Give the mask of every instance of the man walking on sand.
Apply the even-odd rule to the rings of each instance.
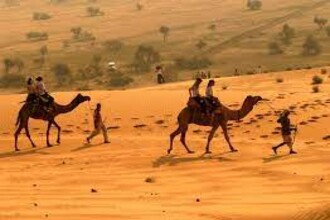
[[[88,143],[90,143],[92,139],[96,136],[102,131],[102,132],[104,139],[104,143],[110,143],[108,139],[107,130],[107,129],[104,124],[102,120],[101,111],[101,105],[102,104],[98,103],[95,110],[94,111],[93,120],[94,118],[94,130],[88,138],[86,139]]]
[[[297,131],[297,128],[295,128],[292,126],[289,118],[290,112],[289,110],[285,110],[281,113],[280,117],[277,122],[281,124],[281,131],[283,139],[283,142],[280,144],[272,148],[275,154],[277,154],[277,149],[285,145],[287,145],[288,146],[290,150],[290,154],[294,154],[298,153],[294,151],[293,148],[293,141],[291,135],[291,131]]]

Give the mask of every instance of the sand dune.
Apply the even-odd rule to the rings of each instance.
[[[267,104],[258,104],[252,113],[241,122],[231,122],[230,126],[233,143],[239,152],[230,154],[220,131],[212,144],[213,155],[203,155],[207,135],[210,128],[191,126],[187,137],[189,146],[197,152],[193,155],[187,155],[176,138],[173,155],[166,155],[169,133],[176,128],[176,115],[186,103],[187,89],[191,82],[185,82],[146,88],[122,91],[92,91],[83,93],[92,97],[92,106],[100,101],[104,106],[103,114],[111,137],[111,144],[103,145],[101,138],[95,139],[91,145],[84,144],[84,139],[92,127],[91,113],[87,103],[82,105],[74,112],[59,117],[58,121],[63,130],[61,145],[50,148],[45,147],[45,123],[34,120],[30,120],[31,132],[39,148],[32,149],[25,136],[21,135],[19,144],[22,151],[18,153],[13,152],[13,133],[16,114],[25,95],[0,95],[1,110],[0,119],[0,168],[2,172],[0,184],[0,219],[68,219],[72,220],[97,219],[192,219],[201,220],[236,219],[241,220],[248,219],[273,220],[284,219],[318,220],[330,219],[329,210],[330,199],[329,130],[329,87],[328,76],[324,75],[325,83],[320,85],[321,93],[312,93],[311,78],[320,70],[312,70],[308,72],[300,71],[218,79],[216,93],[222,101],[236,109],[247,94],[260,95],[270,100],[269,104],[278,111],[289,107],[293,110],[292,121],[300,124],[295,146],[299,154],[292,156],[287,155],[287,148],[280,149],[279,156],[272,155],[271,146],[281,141],[276,122],[276,116]],[[73,92],[62,92],[54,94],[58,103],[67,103],[77,94]],[[284,83],[276,83],[276,77],[283,77]],[[220,89],[223,83],[229,86],[225,92]],[[52,133],[52,142],[55,142],[56,129]]]

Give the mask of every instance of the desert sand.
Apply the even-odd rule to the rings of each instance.
[[[240,151],[236,153],[230,153],[220,129],[212,143],[213,155],[203,155],[209,128],[190,126],[187,138],[188,144],[196,153],[192,155],[186,154],[177,137],[175,141],[174,153],[166,155],[169,142],[169,135],[176,127],[176,115],[185,106],[191,81],[137,89],[118,91],[87,91],[81,93],[92,97],[91,107],[100,102],[104,105],[103,116],[109,129],[111,144],[103,145],[101,136],[92,141],[91,145],[83,144],[88,132],[92,127],[92,118],[88,103],[83,104],[73,112],[56,119],[62,127],[62,143],[46,149],[45,136],[46,123],[30,119],[31,134],[39,147],[32,149],[26,137],[21,134],[19,145],[22,152],[14,152],[13,143],[14,124],[17,112],[26,95],[0,95],[0,167],[1,171],[0,184],[0,219],[46,219],[63,220],[118,219],[211,220],[230,219],[283,220],[287,219],[320,220],[330,219],[330,168],[329,161],[330,145],[329,141],[330,93],[329,79],[327,75],[320,75],[325,81],[321,84],[319,93],[312,93],[311,77],[321,71],[311,70],[297,71],[217,79],[216,94],[226,105],[237,109],[247,95],[259,95],[270,100],[269,104],[277,110],[290,107],[294,112],[291,119],[293,123],[300,124],[294,148],[298,151],[298,155],[288,155],[288,149],[284,147],[279,152],[279,156],[274,156],[270,148],[282,140],[277,130],[276,115],[268,105],[261,103],[240,123],[232,122],[230,132],[234,146]],[[53,94],[59,103],[67,103],[79,92],[59,92]],[[56,130],[52,129],[52,142],[55,143]],[[284,79],[283,83],[276,83],[278,76]],[[227,90],[222,90],[223,85],[229,86]]]

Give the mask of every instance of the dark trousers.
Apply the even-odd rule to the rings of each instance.
[[[157,76],[157,80],[158,84],[162,84],[165,83],[165,80],[162,74],[158,74]]]

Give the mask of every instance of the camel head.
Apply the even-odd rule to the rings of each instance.
[[[74,100],[79,104],[85,102],[86,101],[90,101],[91,100],[90,96],[83,96],[83,95],[79,93],[75,98]]]
[[[260,96],[247,96],[245,100],[244,104],[250,108],[254,108],[252,107],[258,103],[258,102],[263,100],[264,99]]]

